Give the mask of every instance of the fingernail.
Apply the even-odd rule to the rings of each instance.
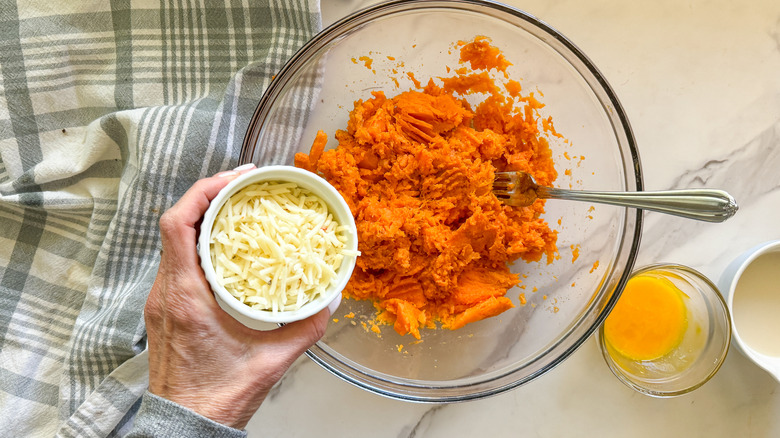
[[[216,177],[226,177],[235,176],[239,175],[239,172],[235,171],[236,170],[233,170],[229,171],[225,171],[215,174]]]
[[[340,305],[342,298],[342,296],[340,292],[339,295],[328,305],[328,309],[330,313],[332,316]]]
[[[238,172],[255,168],[256,167],[254,163],[246,163],[246,164],[239,166],[232,170]]]

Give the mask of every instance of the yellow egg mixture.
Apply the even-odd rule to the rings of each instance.
[[[630,278],[618,302],[604,323],[604,337],[608,344],[618,353],[628,359],[639,361],[657,359],[667,355],[680,345],[688,326],[687,312],[682,293],[670,280],[649,273]]]

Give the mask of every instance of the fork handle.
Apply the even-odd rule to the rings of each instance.
[[[622,192],[578,191],[546,187],[540,187],[537,193],[540,198],[564,199],[630,207],[664,213],[707,222],[722,222],[733,216],[739,208],[735,199],[725,191],[709,189],[695,189],[662,191]]]

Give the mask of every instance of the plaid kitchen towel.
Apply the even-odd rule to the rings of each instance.
[[[142,310],[159,262],[158,218],[198,179],[236,166],[243,136],[261,94],[282,64],[321,27],[317,0],[226,0],[221,2],[172,0],[120,0],[104,1],[0,0],[0,436],[118,436],[127,428],[148,382]],[[290,125],[297,127],[308,102],[292,102]],[[263,155],[263,164],[289,162],[291,151]]]

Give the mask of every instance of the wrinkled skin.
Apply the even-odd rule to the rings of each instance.
[[[243,429],[264,400],[269,391],[298,357],[323,336],[332,310],[326,309],[311,317],[270,331],[257,331],[247,328],[223,311],[217,303],[200,267],[196,247],[198,223],[216,194],[233,179],[245,170],[224,172],[198,181],[159,219],[163,250],[158,273],[145,307],[145,314],[149,351],[149,391],[227,426]],[[329,307],[334,310],[340,301],[340,296]]]

